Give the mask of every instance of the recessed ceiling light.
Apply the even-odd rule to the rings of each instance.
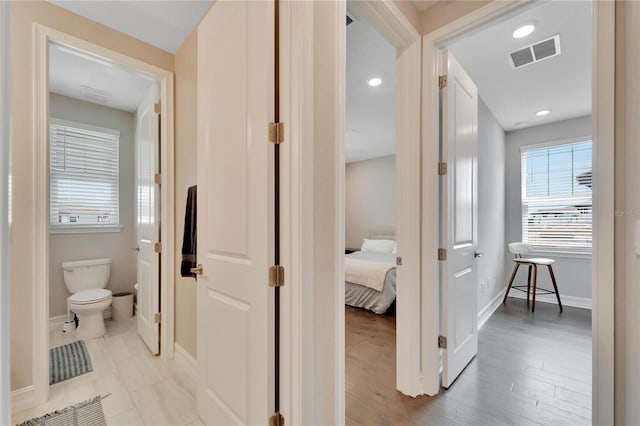
[[[545,116],[550,113],[550,110],[546,109],[545,110],[541,110],[536,113],[536,116],[542,117],[540,116]]]
[[[520,27],[513,32],[513,38],[519,39],[527,36],[532,33],[535,29],[535,26],[532,24],[528,24]]]
[[[527,124],[528,126],[528,122],[523,122],[525,121],[516,123],[516,127],[525,127]]]
[[[369,80],[368,81],[369,86],[374,87],[379,86],[382,82],[383,81],[379,78],[373,78]]]

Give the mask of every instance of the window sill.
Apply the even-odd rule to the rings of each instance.
[[[90,226],[71,226],[67,227],[63,226],[49,227],[49,234],[87,234],[108,233],[112,233],[121,232],[123,228],[121,225],[104,225],[94,226],[88,225]]]
[[[528,256],[529,257],[533,257],[538,256],[538,257],[561,258],[570,258],[590,260],[592,259],[592,253],[578,252],[546,250],[540,250],[532,249]]]

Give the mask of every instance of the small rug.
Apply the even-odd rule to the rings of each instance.
[[[84,341],[78,341],[50,349],[49,369],[50,375],[50,385],[72,378],[85,373],[93,371],[91,360]]]
[[[107,396],[97,396],[93,398],[73,405],[63,409],[52,412],[40,417],[25,421],[17,426],[106,426],[106,422],[101,401]]]

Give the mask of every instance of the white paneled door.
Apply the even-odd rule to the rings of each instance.
[[[274,101],[274,3],[267,1],[216,1],[198,28],[198,202],[197,256],[200,269],[197,281],[197,357],[198,365],[197,404],[199,417],[208,425],[225,425],[268,424],[273,404],[273,314],[269,307],[273,304],[273,290],[268,287],[269,261],[273,261],[274,163],[273,147],[268,138],[268,122],[273,121]]]
[[[158,115],[155,111],[154,106],[158,98],[157,89],[155,83],[147,93],[144,99],[137,109],[135,149],[136,161],[136,210],[137,260],[137,323],[138,333],[154,355],[159,353],[159,338],[160,324],[155,321],[155,314],[160,312],[159,304],[160,300],[159,255],[154,249],[155,242],[159,242],[159,187],[154,183],[159,164],[158,154],[159,150]]]
[[[442,224],[441,247],[446,248],[446,261],[441,262],[442,318],[442,334],[446,339],[443,360],[442,385],[448,388],[477,353],[477,267],[476,263],[477,235],[477,87],[449,52],[444,52],[443,62],[446,66],[446,85],[440,93],[442,118],[441,127],[442,140],[441,151],[442,161],[447,162],[447,172],[441,183],[441,216]]]

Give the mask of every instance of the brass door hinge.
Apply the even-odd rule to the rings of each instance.
[[[438,165],[438,175],[442,176],[447,174],[447,163],[445,162],[439,162]]]
[[[280,287],[284,286],[285,272],[284,267],[280,265],[274,265],[269,268],[269,287]]]
[[[277,412],[271,416],[269,420],[269,426],[285,426],[285,421],[284,417],[281,413]]]
[[[161,313],[159,312],[154,314],[154,322],[157,323],[161,323]]]
[[[161,104],[159,103],[155,103],[154,106],[154,111],[156,114],[160,114],[161,112]]]
[[[280,122],[276,123],[272,122],[269,125],[269,141],[275,144],[279,144],[284,142],[284,123]]]
[[[441,261],[446,261],[447,259],[447,250],[444,248],[439,248],[438,251],[438,260]]]
[[[155,174],[154,177],[154,183],[159,185],[160,184],[162,183],[162,178],[161,174]]]
[[[439,76],[438,83],[439,90],[447,87],[447,84],[448,80],[446,75],[442,75],[444,76]]]
[[[447,339],[445,336],[439,335],[438,338],[438,348],[441,348],[446,349],[447,347]]]
[[[154,243],[154,252],[157,253],[161,253],[162,251],[162,244],[161,242],[158,242]]]

